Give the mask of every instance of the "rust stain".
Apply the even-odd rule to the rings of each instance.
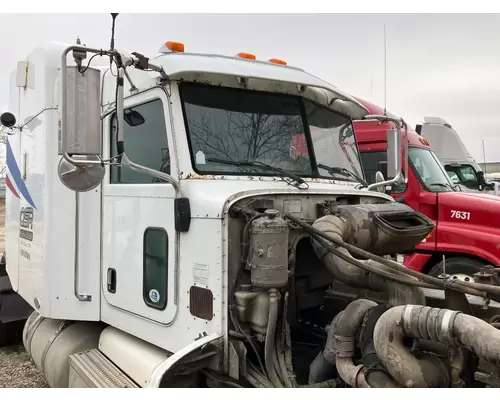
[[[228,179],[235,180],[260,180],[272,182],[275,181],[280,181],[283,179],[270,176],[263,177],[257,176],[236,176],[214,175],[202,175],[194,173],[189,173],[182,179],[189,180],[224,180]],[[302,178],[305,182],[314,183],[320,183],[331,184],[332,180],[321,178]],[[352,186],[347,184],[346,184],[346,186]],[[339,184],[338,182],[334,183]]]

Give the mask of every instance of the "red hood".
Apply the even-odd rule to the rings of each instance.
[[[462,222],[468,224],[484,226],[495,228],[500,220],[500,196],[491,195],[482,193],[472,192],[445,192],[438,195],[439,217],[439,221],[445,221]],[[456,216],[455,211],[469,213],[468,217],[460,218]]]

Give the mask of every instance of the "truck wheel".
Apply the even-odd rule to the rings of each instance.
[[[457,279],[467,281],[474,282],[473,274],[480,272],[481,268],[485,267],[487,264],[483,262],[465,257],[452,257],[447,259],[446,260],[446,274]],[[428,274],[429,276],[437,277],[443,273],[443,260],[432,267]],[[500,279],[497,275],[494,279],[495,285],[500,285]]]

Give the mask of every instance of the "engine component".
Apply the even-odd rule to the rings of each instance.
[[[280,288],[285,286],[288,282],[288,236],[289,232],[288,223],[282,218],[278,217],[278,211],[274,210],[267,210],[264,216],[256,219],[252,222],[251,231],[249,261],[249,265],[251,269],[251,284],[257,288]]]
[[[267,330],[265,344],[265,365],[268,376],[275,387],[283,387],[275,370],[275,365],[277,362],[274,351],[276,327],[277,323],[279,307],[279,294],[276,289],[270,289],[269,310],[269,317]]]
[[[248,324],[252,330],[262,335],[265,335],[267,330],[269,313],[269,291],[265,290],[253,291],[251,285],[241,285],[239,289],[235,294],[235,300],[238,320],[243,323]]]
[[[339,206],[338,215],[328,215],[318,219],[312,226],[334,236],[339,236],[345,242],[377,255],[384,255],[402,253],[412,250],[419,243],[434,229],[435,225],[432,220],[420,213],[415,211],[408,206],[400,203],[387,203],[383,204],[348,205]]]
[[[375,348],[383,364],[394,378],[404,386],[421,387],[446,387],[452,378],[454,385],[460,385],[455,371],[450,379],[450,373],[443,375],[443,366],[435,361],[426,360],[424,365],[422,359],[418,359],[407,350],[403,344],[404,337],[410,337],[419,339],[430,340],[450,346],[466,348],[485,360],[495,365],[500,365],[500,331],[479,318],[456,311],[414,305],[395,307],[384,313],[377,323],[374,332],[374,340]],[[459,368],[456,361],[452,359],[452,370]]]
[[[388,308],[386,305],[382,304],[370,309],[365,315],[362,325],[359,341],[359,346],[361,350],[362,358],[362,364],[364,365],[366,381],[369,387],[376,388],[394,388],[399,386],[396,383],[384,368],[375,350],[373,339],[373,334],[376,323],[380,317]]]
[[[334,335],[336,328],[338,322],[344,311],[340,311],[334,318],[327,329],[327,341],[325,347],[316,357],[310,366],[309,375],[309,384],[313,384],[333,378],[336,372],[335,363],[335,354],[330,350],[333,349],[335,339]]]
[[[340,206],[337,215],[328,215],[317,220],[313,223],[313,228],[325,233],[341,242],[348,243],[369,252],[380,255],[399,253],[412,248],[423,239],[434,227],[434,223],[428,218],[405,205],[397,203],[389,204],[372,204],[352,206]],[[332,273],[334,277],[344,283],[355,287],[366,288],[377,291],[384,291],[388,288],[385,281],[380,275],[366,274],[364,270],[354,265],[354,260],[348,250],[342,247],[336,247],[337,255],[325,248],[317,239],[312,239],[313,246],[318,256]],[[391,289],[392,305],[401,304],[405,297],[407,286],[402,286],[403,290],[398,286]],[[424,297],[418,289],[412,289],[412,293],[408,293],[409,298],[417,299],[419,304]],[[381,264],[372,260],[358,261],[367,264],[373,265],[379,269],[383,268]]]
[[[352,387],[366,387],[365,378],[363,372],[363,365],[355,365],[353,359],[355,348],[355,333],[358,330],[365,315],[369,310],[377,306],[377,303],[364,299],[358,299],[349,304],[343,312],[335,326],[333,334],[333,343],[330,341],[329,345],[333,345],[333,348],[325,348],[325,358],[331,362],[334,361],[338,372],[340,376],[346,383]],[[331,353],[335,354],[334,359]]]

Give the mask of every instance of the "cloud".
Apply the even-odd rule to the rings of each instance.
[[[481,138],[490,143],[487,156],[492,161],[500,161],[500,146],[494,145],[498,133],[496,105],[500,104],[500,53],[497,49],[500,42],[500,14],[240,14],[119,14],[116,29],[116,46],[153,56],[167,39],[185,43],[186,51],[232,55],[242,51],[254,53],[260,59],[279,58],[314,74],[347,91],[380,105],[384,104],[384,49],[383,24],[387,24],[387,106],[390,111],[403,117],[413,125],[428,115],[440,116],[448,120],[461,135],[475,157],[482,160]],[[0,109],[8,109],[9,74],[22,59],[37,45],[50,40],[74,43],[78,35],[88,46],[109,47],[111,17],[107,14],[80,14],[0,15],[0,37],[9,39],[0,41],[0,52],[5,55],[0,66]],[[29,26],[29,31],[37,34],[13,35],[21,26]]]

